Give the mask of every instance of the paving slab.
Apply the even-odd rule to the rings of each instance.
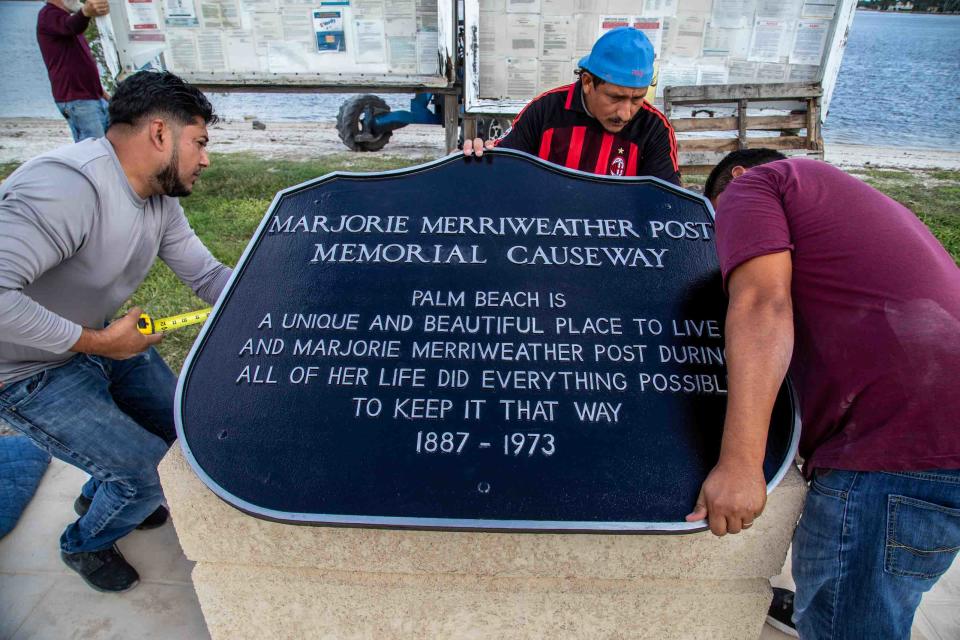
[[[144,581],[131,591],[121,594],[102,594],[91,589],[77,576],[69,576],[59,580],[42,598],[12,636],[11,640],[30,640],[50,638],[79,638],[95,640],[128,640],[132,638],[156,640],[176,639],[201,640],[207,637],[204,621],[192,585],[165,584]]]
[[[59,557],[59,537],[64,527],[76,518],[71,506],[87,476],[83,472],[55,459],[49,467],[33,499],[15,529],[0,541],[0,640],[83,638],[87,640],[138,639],[204,640],[209,637],[190,576],[194,564],[184,557],[172,524],[148,531],[135,531],[117,543],[120,549],[141,575],[141,583],[132,591],[122,594],[103,594],[90,589],[80,577],[64,566]]]
[[[6,574],[0,573],[0,639],[8,639],[13,637],[16,632],[32,614],[47,593],[53,589],[59,577],[52,574],[31,575],[27,574]]]
[[[77,517],[72,510],[72,500],[42,495],[38,492],[23,513],[16,527],[0,541],[0,573],[37,572],[65,574],[71,570],[64,566],[59,557],[59,538],[64,528]],[[50,469],[41,483],[41,487],[51,482],[71,482],[70,474],[51,475]]]

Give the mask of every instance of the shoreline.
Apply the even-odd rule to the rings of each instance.
[[[960,15],[960,12],[950,11],[937,11],[933,12],[927,11],[909,11],[883,10],[864,7],[857,7],[855,12],[901,15],[919,15],[942,16],[953,16]]]
[[[443,131],[440,127],[427,125],[411,125],[395,131],[389,143],[382,151],[370,153],[352,153],[340,142],[333,122],[266,122],[266,130],[254,130],[250,121],[231,120],[222,122],[210,128],[210,151],[214,153],[248,153],[264,160],[306,160],[332,154],[352,155],[358,158],[381,157],[398,157],[427,160],[445,156]],[[960,151],[852,144],[825,143],[825,160],[842,168],[940,169],[960,170]],[[71,139],[66,122],[58,119],[24,118],[0,118],[0,163],[23,162],[36,155],[70,143]]]

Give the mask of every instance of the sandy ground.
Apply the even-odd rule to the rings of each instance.
[[[347,151],[337,136],[333,123],[291,122],[266,123],[266,130],[254,130],[250,122],[242,121],[221,122],[211,130],[211,151],[220,153],[245,152],[266,159],[285,159],[298,160]],[[827,144],[826,160],[841,167],[886,167],[906,169],[930,169],[935,168],[960,170],[960,151],[879,147],[859,145]],[[0,162],[22,162],[37,154],[71,142],[66,122],[56,120],[25,118],[0,118]],[[443,130],[436,126],[412,125],[396,131],[385,149],[369,155],[414,158],[435,158],[445,154]]]
[[[265,130],[254,130],[250,122],[242,121],[221,122],[210,129],[210,151],[216,153],[250,153],[265,159],[303,160],[331,154],[350,153],[339,139],[333,122],[267,122]],[[24,118],[0,118],[0,162],[24,161],[38,154],[72,142],[66,122],[54,120]],[[445,154],[443,130],[438,126],[412,125],[396,131],[385,149],[364,156],[389,156],[411,158],[434,158]]]

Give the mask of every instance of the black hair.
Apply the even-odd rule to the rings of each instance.
[[[592,79],[593,86],[599,86],[605,83],[606,81],[592,72],[585,68],[580,68],[575,71],[575,75],[582,81],[583,73],[589,74]]]
[[[184,81],[173,73],[162,71],[140,71],[130,76],[118,84],[109,104],[109,128],[121,124],[138,127],[147,116],[156,115],[163,115],[182,125],[192,124],[198,116],[207,124],[216,124],[219,120],[210,102],[202,92]]]
[[[787,159],[785,155],[777,151],[765,148],[739,150],[732,152],[726,156],[713,168],[704,186],[704,194],[708,199],[712,200],[722,193],[732,179],[732,169],[736,166],[747,168],[760,165],[779,160]]]

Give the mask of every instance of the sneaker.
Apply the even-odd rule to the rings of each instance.
[[[145,518],[143,522],[135,528],[139,530],[147,530],[157,528],[166,523],[169,518],[169,511],[162,505]],[[92,501],[81,494],[74,502],[74,510],[80,516],[85,515],[89,509]]]
[[[91,552],[68,553],[61,551],[61,557],[64,563],[79,574],[87,584],[97,591],[115,593],[127,591],[135,587],[139,581],[139,576],[137,572],[124,558],[115,544],[107,549]]]
[[[794,592],[786,589],[773,587],[773,597],[766,620],[767,624],[781,632],[793,637],[800,637],[792,620],[794,605]]]

